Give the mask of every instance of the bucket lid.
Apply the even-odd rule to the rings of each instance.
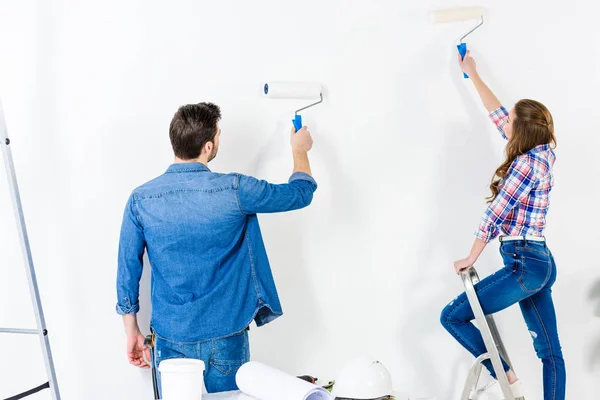
[[[158,368],[161,373],[165,372],[168,373],[198,373],[203,372],[205,368],[205,364],[202,360],[192,359],[178,358],[176,359],[170,359],[161,361]]]

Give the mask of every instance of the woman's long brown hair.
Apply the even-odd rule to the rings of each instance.
[[[512,122],[513,124],[512,135],[507,144],[505,161],[498,167],[492,179],[490,187],[492,195],[486,199],[491,203],[499,193],[503,179],[507,176],[511,165],[518,156],[526,153],[537,146],[545,144],[550,144],[552,148],[556,148],[556,140],[554,134],[553,118],[548,109],[541,103],[534,100],[524,99],[518,102],[515,106],[515,113],[516,117]]]

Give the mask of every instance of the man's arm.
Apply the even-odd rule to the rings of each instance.
[[[312,202],[313,194],[317,187],[317,183],[313,180],[307,152],[312,148],[312,139],[306,127],[298,131],[292,130],[292,137],[291,141],[294,164],[293,174],[287,184],[272,184],[265,181],[242,175],[238,175],[238,181],[236,186],[239,205],[243,214],[269,213],[289,211],[306,207]]]
[[[140,332],[139,327],[137,322],[137,318],[135,314],[124,314],[123,319],[127,340],[127,358],[132,365],[142,368],[151,368],[144,359],[143,352],[146,352],[146,359],[150,361],[150,351],[148,348],[144,348],[144,343],[145,339],[144,335]]]
[[[308,158],[308,153],[312,147],[313,142],[310,133],[307,129],[307,127],[304,127],[297,132],[292,127],[291,141],[294,164],[294,168],[293,173],[304,173],[310,176],[312,176],[309,159]]]
[[[135,200],[132,194],[125,209],[120,236],[117,278],[117,290],[118,302],[116,308],[118,314],[122,315],[127,339],[127,356],[130,364],[143,368],[148,367],[143,358],[144,337],[138,327],[136,315],[139,310],[139,283],[143,268],[143,257],[146,245],[142,226],[135,209]]]

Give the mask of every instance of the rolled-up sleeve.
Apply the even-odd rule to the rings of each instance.
[[[525,198],[531,191],[535,184],[535,179],[534,170],[530,162],[527,157],[515,159],[498,194],[489,205],[482,218],[478,229],[475,234],[476,237],[486,242],[490,242],[500,234],[499,226],[505,221],[511,210]]]
[[[128,201],[123,218],[120,236],[118,256],[117,287],[117,295],[118,301],[116,306],[116,310],[119,315],[132,314],[136,314],[139,310],[139,282],[142,275],[143,265],[143,257],[146,245],[142,225],[137,213],[136,208],[134,195],[132,194]]]
[[[505,132],[504,127],[508,119],[509,114],[505,107],[501,105],[501,107],[495,110],[489,114],[490,119],[495,125],[502,136],[505,140],[509,140],[508,139]]]
[[[238,174],[237,178],[236,191],[240,208],[243,214],[272,213],[290,211],[300,209],[306,207],[312,203],[313,195],[317,188],[317,183],[311,176],[305,173],[294,173],[290,178],[288,184],[271,184],[264,180],[259,180],[255,178]]]

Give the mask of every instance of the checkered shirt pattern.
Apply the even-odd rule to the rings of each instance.
[[[507,175],[500,184],[500,190],[498,194],[485,211],[475,235],[488,243],[502,233],[509,236],[542,236],[546,223],[546,215],[549,207],[550,193],[554,184],[554,180],[552,168],[556,157],[549,144],[537,146],[528,152],[517,157],[513,162]],[[502,107],[490,113],[490,118],[505,139],[504,126],[508,117],[508,111]]]

